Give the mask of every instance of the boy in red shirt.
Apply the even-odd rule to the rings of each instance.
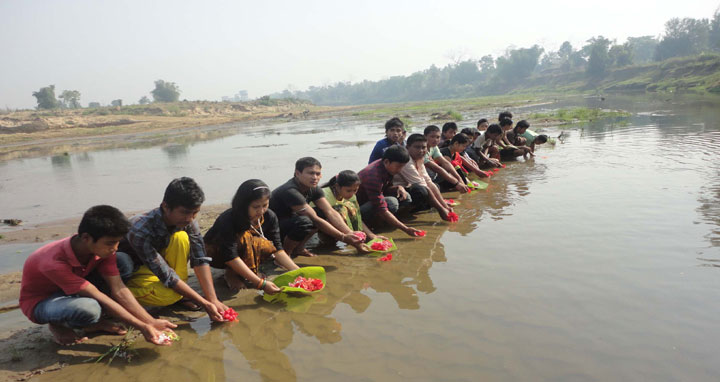
[[[129,223],[125,216],[114,207],[102,205],[93,207],[86,211],[80,223],[77,234],[45,245],[30,255],[24,264],[19,303],[22,311],[33,323],[48,324],[55,341],[61,345],[70,345],[84,341],[88,338],[79,336],[74,329],[82,329],[86,332],[103,331],[124,335],[127,331],[121,326],[101,317],[103,312],[139,329],[147,341],[159,345],[165,345],[158,335],[177,326],[168,321],[155,319],[142,308],[122,281],[118,267],[116,252],[119,242],[129,229]],[[133,269],[125,269],[127,262],[121,259],[120,263],[123,273],[129,275]],[[100,290],[110,289],[109,296]]]

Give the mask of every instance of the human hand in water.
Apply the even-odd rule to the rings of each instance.
[[[363,243],[363,240],[357,236],[352,233],[345,233],[341,236],[340,241],[345,242],[345,243],[350,245],[357,246]]]
[[[269,294],[272,295],[279,293],[282,289],[272,282],[266,280],[266,284],[264,288],[263,289],[264,292]]]
[[[469,187],[468,189],[467,185],[463,184],[463,182],[458,182],[456,186],[455,185],[455,189],[461,193],[465,193],[469,192]]]
[[[403,230],[406,234],[412,237],[418,237],[418,234],[423,231],[410,227],[405,227],[407,228]]]

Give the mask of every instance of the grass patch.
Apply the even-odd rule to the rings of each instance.
[[[451,118],[456,121],[462,121],[463,119],[462,114],[461,114],[455,110],[451,110],[453,109],[446,111],[446,115],[447,115]]]
[[[547,113],[534,113],[530,115],[530,119],[535,120],[554,120],[566,123],[573,123],[593,121],[601,119],[612,118],[622,118],[629,117],[631,114],[625,111],[619,110],[611,110],[596,108],[563,108]]]

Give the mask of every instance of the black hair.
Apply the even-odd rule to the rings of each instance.
[[[255,179],[251,179],[242,183],[237,190],[232,200],[231,206],[232,206],[231,214],[233,227],[235,232],[239,233],[249,229],[251,223],[248,216],[248,209],[250,204],[254,201],[271,195],[271,192],[266,183],[261,180]]]
[[[448,122],[444,124],[442,128],[442,132],[443,134],[450,130],[458,130],[457,124],[454,122]]]
[[[410,157],[406,148],[402,146],[397,145],[393,145],[385,150],[382,157],[383,160],[388,160],[391,162],[397,162],[405,164],[410,161]]]
[[[489,121],[485,118],[482,118],[478,120],[477,124],[478,128],[481,124],[486,123]]]
[[[536,137],[534,142],[541,143],[539,144],[546,143],[548,139],[547,135],[543,134],[541,134]]]
[[[311,157],[304,157],[299,159],[298,159],[295,164],[295,170],[301,173],[303,172],[305,168],[316,166],[322,168],[322,166],[320,162],[315,158]]]
[[[513,116],[511,112],[507,111],[504,111],[500,113],[499,112],[498,121],[501,121],[505,119],[512,119]]]
[[[451,143],[452,144],[458,143],[462,144],[465,144],[470,142],[470,138],[466,135],[462,133],[458,134],[457,134],[452,138]]]
[[[513,121],[511,119],[507,118],[506,119],[502,119],[499,124],[501,127],[510,125],[510,127],[513,123]]]
[[[529,128],[530,126],[530,124],[525,120],[521,120],[516,124],[515,129],[524,128]]]
[[[461,131],[461,133],[468,135],[469,137],[474,135],[476,133],[470,128],[463,128]]]
[[[438,133],[440,130],[440,128],[438,126],[434,125],[428,125],[424,130],[424,135],[428,135],[433,132],[437,131]]]
[[[200,187],[192,178],[186,177],[180,177],[172,180],[165,190],[163,201],[170,210],[180,206],[190,209],[194,209],[200,207],[205,200],[204,193]]]
[[[78,235],[85,233],[89,234],[95,242],[102,237],[121,237],[126,235],[130,228],[130,223],[123,213],[116,208],[108,205],[99,205],[89,208],[84,214],[78,228]]]
[[[403,121],[399,118],[397,117],[393,117],[385,123],[385,130],[387,131],[395,127],[399,127],[404,129],[404,125]]]
[[[416,134],[411,134],[408,138],[406,143],[406,147],[408,147],[418,141],[425,142],[427,142],[427,138],[422,134],[414,133]]]
[[[486,134],[498,134],[498,135],[502,134],[502,128],[497,124],[492,124],[490,125],[489,125],[486,131]]]
[[[339,172],[336,176],[332,177],[329,181],[322,185],[321,188],[331,187],[337,184],[338,186],[342,187],[346,187],[354,185],[356,183],[360,182],[360,179],[357,173],[351,170],[346,170]]]

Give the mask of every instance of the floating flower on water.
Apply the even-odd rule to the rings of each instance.
[[[496,173],[500,171],[500,169],[498,168],[493,168],[492,171]]]
[[[393,254],[389,253],[388,254],[378,259],[378,261],[384,261],[382,262],[391,261],[392,259],[392,255]]]
[[[237,321],[237,318],[238,314],[231,308],[229,308],[223,312],[223,317],[225,320],[226,321]]]
[[[426,231],[422,230],[421,230],[414,232],[414,235],[417,237],[424,237],[426,235]]]
[[[162,332],[158,337],[160,343],[167,344],[179,340],[179,336],[175,333],[170,331],[166,332]]]
[[[364,242],[366,239],[366,235],[364,232],[360,231],[357,231],[353,232],[353,235],[360,239],[360,240]]]
[[[371,249],[372,249],[376,251],[386,251],[390,249],[393,245],[390,241],[386,240],[378,242],[376,242],[371,244]]]
[[[459,204],[458,202],[457,202],[453,199],[446,199],[445,202],[450,206],[455,206]]]
[[[457,222],[459,219],[459,215],[458,217],[457,213],[450,211],[447,216],[448,220],[448,221],[453,222]]]
[[[319,279],[307,278],[302,277],[304,276],[299,276],[291,283],[287,286],[301,288],[310,291],[314,291],[322,289],[324,286],[323,282]]]

